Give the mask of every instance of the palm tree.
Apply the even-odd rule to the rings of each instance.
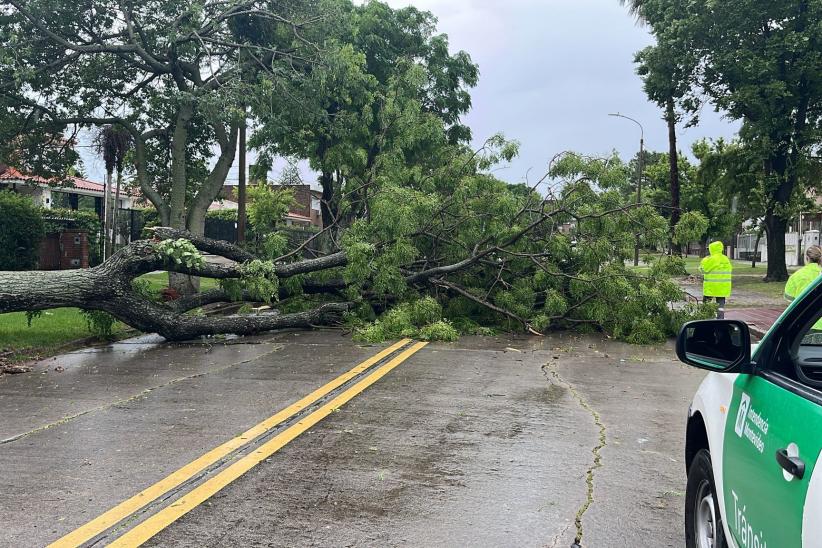
[[[635,16],[640,21],[644,21],[642,17],[641,12],[644,2],[644,0],[619,0],[620,4],[624,6],[628,6],[630,14]]]
[[[101,128],[96,140],[97,151],[102,155],[107,175],[104,189],[103,226],[103,259],[107,258],[113,253],[116,242],[117,224],[117,214],[125,157],[132,144],[131,135],[126,131],[111,125],[107,125]],[[115,200],[112,208],[110,203],[111,197],[111,184],[115,169],[117,173],[117,183]],[[111,232],[111,241],[108,240]]]

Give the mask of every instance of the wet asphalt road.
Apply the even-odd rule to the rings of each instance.
[[[331,415],[149,541],[154,546],[570,546],[581,529],[584,547],[681,546],[684,492],[683,441],[687,404],[703,375],[675,362],[671,347],[640,348],[589,337],[563,336],[512,340],[465,338],[456,344],[430,344]],[[356,345],[336,332],[297,332],[217,344],[157,345],[149,338],[43,361],[34,373],[0,378],[0,546],[41,546],[55,540],[353,367],[382,348]]]

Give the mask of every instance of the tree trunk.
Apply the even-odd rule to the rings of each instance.
[[[668,127],[669,155],[669,161],[671,204],[670,231],[671,253],[679,256],[681,247],[673,242],[674,230],[681,217],[680,206],[680,190],[676,128],[676,117],[674,101],[672,97],[669,97],[666,106],[666,119]]]
[[[333,175],[331,172],[323,171],[320,177],[320,182],[322,190],[321,207],[322,222],[324,228],[332,226],[336,221],[336,212],[333,204],[335,197]]]
[[[211,317],[184,315],[185,311],[204,304],[229,300],[227,295],[214,292],[186,303],[190,308],[174,303],[165,305],[148,300],[132,290],[131,281],[142,274],[161,269],[172,268],[182,275],[202,275],[217,278],[239,278],[242,270],[231,266],[208,264],[190,269],[179,265],[168,265],[156,254],[153,241],[138,241],[127,246],[97,267],[86,269],[55,271],[0,272],[0,313],[19,311],[33,311],[61,307],[72,307],[105,311],[121,321],[144,332],[155,332],[170,340],[182,340],[221,333],[244,335],[291,327],[308,327],[330,321],[349,308],[348,303],[328,303],[306,312],[291,314],[270,313],[266,314]],[[226,258],[239,261],[250,257],[244,251],[228,244],[168,228],[155,229],[159,238],[188,238],[202,251],[225,254]],[[276,276],[283,278],[345,265],[346,259],[343,252],[319,258],[276,266]]]
[[[788,280],[788,275],[785,257],[785,236],[787,228],[787,221],[783,218],[775,214],[772,211],[765,215],[765,221],[768,253],[767,274],[763,281],[770,282],[781,282]]]
[[[765,163],[764,169],[766,178],[774,178],[779,182],[770,198],[770,203],[766,211],[765,220],[765,225],[767,233],[768,259],[767,273],[764,280],[770,282],[781,282],[788,280],[785,252],[785,235],[787,231],[788,221],[777,208],[787,208],[797,185],[798,177],[797,166],[792,164],[798,160],[790,157],[786,150],[778,150]]]
[[[170,221],[169,226],[179,229],[186,229],[186,199],[187,177],[187,140],[189,132],[189,124],[193,116],[193,106],[189,103],[185,103],[178,109],[171,145],[171,182],[170,209]],[[186,275],[169,272],[169,286],[180,295],[190,295],[196,293],[198,283]]]
[[[184,275],[185,274],[169,273],[170,279],[170,287],[174,288],[182,296],[187,296],[196,295],[200,290],[200,278],[196,276]],[[188,213],[186,222],[188,231],[199,236],[204,234],[205,216],[205,211],[193,210]]]
[[[129,283],[101,265],[90,269],[51,271],[0,272],[0,312],[28,310],[41,310],[60,307],[75,307],[105,311],[126,324],[147,333],[156,332],[168,340],[186,340],[202,336],[226,333],[246,335],[284,328],[309,327],[323,323],[347,310],[349,305],[342,303],[328,303],[310,311],[292,314],[235,315],[222,317],[211,317],[184,315],[172,308],[148,301],[131,291]]]
[[[157,210],[161,226],[170,226],[170,207],[159,193],[151,186],[148,175],[145,156],[146,154],[144,136],[140,134],[133,134],[134,142],[134,168],[141,192],[152,204]]]
[[[196,294],[199,290],[200,283],[198,278],[189,275],[173,272],[169,272],[169,287],[174,290],[178,296],[191,295]]]

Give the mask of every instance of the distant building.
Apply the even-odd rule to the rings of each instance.
[[[14,168],[0,164],[0,190],[9,190],[31,196],[34,203],[46,209],[63,208],[75,210],[82,209],[95,210],[102,219],[104,189],[104,185],[83,178],[71,176],[62,181],[49,180],[38,176],[25,174]],[[119,209],[136,209],[140,196],[138,192],[123,190],[120,195],[120,199],[117,205]],[[114,190],[112,190],[112,199],[114,199]]]
[[[822,231],[822,194],[813,192],[808,195],[814,201],[815,207],[815,211],[811,212],[804,212],[800,214],[801,224],[799,223],[800,219],[797,219],[797,231],[803,233],[812,230]]]
[[[785,259],[787,266],[794,266],[804,264],[804,252],[810,245],[819,245],[822,228],[822,195],[810,191],[808,197],[814,204],[813,210],[800,213],[788,226],[788,231],[785,235]],[[755,223],[749,220],[744,227],[743,233],[737,236],[734,252],[734,258],[748,260],[755,258],[762,262],[768,262],[767,238],[764,232],[759,239],[759,244],[756,249],[757,232]]]
[[[314,224],[313,219],[300,213],[294,211],[300,209],[295,207],[285,215],[284,220],[286,226],[302,227],[319,226]],[[222,211],[226,210],[231,211],[236,211],[239,207],[239,203],[233,200],[227,199],[220,200],[215,200],[209,207],[209,211]]]
[[[321,200],[322,192],[311,189],[310,185],[289,185],[285,187],[294,191],[296,205],[291,208],[285,218],[287,226],[311,226],[322,228]],[[236,209],[237,199],[237,185],[225,185],[221,194],[223,200],[211,205],[216,209]],[[235,204],[235,207],[215,206],[216,203],[226,203]],[[277,185],[271,185],[275,188],[281,188]]]

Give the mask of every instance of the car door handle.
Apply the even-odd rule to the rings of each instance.
[[[805,463],[798,457],[793,457],[788,455],[787,449],[781,449],[776,452],[776,460],[782,468],[790,474],[798,479],[802,479],[804,477],[805,469]]]

